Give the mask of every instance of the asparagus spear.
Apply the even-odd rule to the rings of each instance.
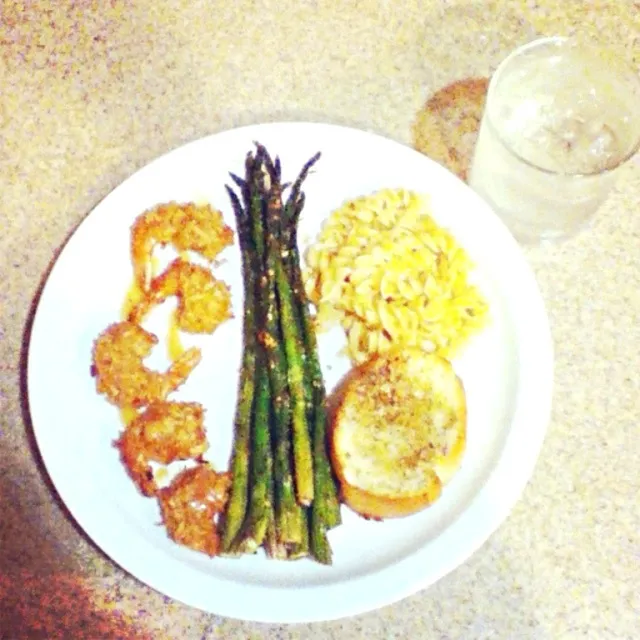
[[[340,524],[341,520],[336,480],[331,467],[327,445],[326,420],[326,393],[319,360],[316,336],[303,285],[300,267],[300,257],[297,242],[297,228],[300,214],[304,205],[304,194],[300,192],[301,181],[297,180],[285,208],[285,214],[290,232],[288,250],[290,255],[289,270],[293,292],[297,300],[300,320],[307,357],[307,374],[311,381],[308,387],[312,389],[312,400],[310,404],[314,463],[314,481],[316,496],[311,509],[310,519],[311,533],[311,553],[319,561],[326,564],[331,564],[331,550],[326,534],[327,530]],[[317,156],[305,165],[301,175],[306,175]]]
[[[296,237],[296,226],[304,200],[301,185],[319,154],[306,163],[292,187],[291,194],[283,211],[279,160],[272,162],[265,148],[257,143],[256,155],[247,155],[245,180],[231,175],[242,191],[245,207],[244,212],[236,195],[228,188],[238,222],[245,286],[252,280],[251,294],[245,296],[245,352],[243,360],[255,368],[255,377],[247,374],[243,365],[243,377],[250,381],[253,404],[248,409],[252,441],[248,438],[245,419],[244,441],[237,439],[233,465],[234,485],[228,511],[235,514],[233,532],[225,530],[227,545],[233,551],[253,552],[264,542],[269,556],[294,559],[312,553],[320,562],[331,563],[331,551],[325,531],[340,521],[339,506],[326,446],[325,391],[317,354],[317,345],[302,283]],[[293,470],[298,502],[310,506],[304,510],[297,504],[293,490],[290,439],[293,434]],[[244,493],[235,490],[236,468],[244,477]],[[246,417],[246,396],[240,393],[237,413]],[[253,327],[252,337],[247,335],[249,318]],[[253,362],[247,353],[247,345],[252,346]],[[269,417],[272,417],[273,439],[269,430]],[[233,495],[244,495],[244,503]],[[273,460],[271,456],[272,439],[274,444]],[[233,510],[234,502],[242,507]],[[246,313],[250,303],[252,314]]]
[[[272,406],[276,444],[277,480],[275,489],[278,507],[278,523],[277,529],[279,543],[300,543],[303,537],[303,513],[296,501],[291,470],[290,449],[290,408],[288,390],[288,369],[284,351],[281,345],[276,292],[273,275],[266,270],[266,259],[272,260],[278,256],[279,247],[275,246],[275,237],[270,240],[263,217],[264,202],[277,206],[279,199],[279,176],[271,183],[269,173],[265,171],[266,148],[259,146],[255,158],[249,154],[246,161],[246,180],[232,176],[235,182],[241,187],[246,209],[249,213],[257,282],[256,324],[259,348],[263,353],[258,362],[268,365],[268,372],[272,393]],[[261,421],[257,416],[261,405],[254,406],[254,432],[261,437],[253,442],[254,463],[252,468],[257,470],[252,476],[251,504],[247,521],[237,550],[253,551],[257,541],[264,537],[265,512],[257,506],[265,496],[265,452],[264,445],[267,434]],[[270,546],[275,550],[272,540]]]
[[[272,449],[270,426],[272,405],[271,401],[269,369],[266,350],[260,347],[270,341],[264,339],[264,331],[258,328],[265,327],[268,331],[269,301],[269,279],[264,269],[264,237],[262,221],[262,201],[260,192],[261,154],[257,153],[255,158],[248,154],[245,162],[246,172],[244,180],[232,175],[233,180],[241,187],[245,206],[244,212],[250,237],[250,245],[253,250],[253,271],[255,275],[254,347],[256,371],[256,388],[251,426],[251,447],[253,455],[250,474],[250,498],[243,528],[233,545],[235,551],[254,553],[264,540],[268,530],[274,527],[274,486]]]
[[[265,538],[264,545],[266,553],[270,558],[281,560],[288,560],[288,551],[287,546],[278,539],[278,532],[275,517],[270,523],[267,529],[267,533]]]
[[[256,377],[256,391],[251,429],[251,448],[252,454],[250,476],[250,494],[249,503],[244,524],[240,535],[232,545],[232,550],[243,553],[254,553],[262,543],[266,535],[268,526],[273,515],[273,506],[271,501],[272,465],[269,424],[270,391],[267,371],[265,366],[259,362]]]
[[[310,546],[309,517],[309,508],[301,508],[302,512],[304,525],[302,529],[303,534],[300,542],[289,546],[287,557],[290,560],[297,560],[309,556]]]
[[[281,259],[277,259],[275,266],[275,274],[278,291],[281,326],[288,366],[287,373],[292,405],[293,449],[297,502],[306,507],[312,503],[314,496],[312,451],[307,417],[304,366],[304,351],[295,316],[292,300],[292,292]]]
[[[301,541],[303,522],[302,513],[295,496],[290,446],[291,428],[291,404],[288,386],[287,365],[278,315],[277,293],[273,275],[273,263],[279,252],[275,237],[269,232],[266,222],[272,217],[262,210],[277,206],[279,194],[279,178],[276,168],[274,178],[264,171],[268,155],[264,147],[258,146],[254,162],[247,167],[246,185],[249,189],[245,191],[246,205],[250,209],[253,242],[256,249],[256,258],[260,272],[258,279],[262,322],[258,337],[267,359],[273,405],[274,459],[276,511],[278,539],[283,543],[293,543]]]
[[[291,399],[294,470],[297,500],[299,504],[307,506],[311,504],[314,498],[313,465],[309,427],[307,417],[304,366],[305,353],[298,323],[295,316],[294,303],[291,287],[284,268],[282,252],[286,249],[280,229],[280,218],[282,211],[281,192],[279,188],[278,169],[273,163],[262,145],[257,145],[258,152],[265,161],[266,176],[268,180],[262,195],[270,199],[268,210],[270,219],[269,226],[272,231],[273,242],[278,242],[278,251],[273,252],[270,266],[273,270],[275,279],[278,301],[280,327],[287,361],[287,378]]]
[[[255,368],[255,333],[254,329],[255,301],[255,282],[249,242],[250,238],[246,217],[234,192],[228,189],[236,218],[242,261],[243,280],[245,293],[244,302],[243,333],[243,356],[239,387],[238,400],[234,422],[234,443],[231,467],[232,473],[232,486],[223,524],[222,547],[223,552],[230,552],[232,544],[242,526],[246,512],[249,490],[250,428],[255,386],[254,372]]]
[[[263,197],[268,194],[266,210],[263,222],[265,242],[266,291],[263,295],[266,300],[265,307],[266,320],[260,341],[267,355],[273,400],[274,416],[274,465],[277,529],[279,541],[283,543],[301,543],[305,523],[302,510],[296,500],[291,455],[291,400],[288,383],[288,366],[279,319],[277,292],[274,280],[275,266],[281,249],[278,243],[278,231],[280,226],[281,190],[277,166],[270,167],[267,159],[267,175],[263,175]],[[265,180],[271,183],[266,185]]]
[[[290,270],[293,291],[297,300],[304,343],[307,355],[307,373],[311,380],[310,386],[313,390],[312,411],[313,446],[315,481],[316,490],[320,493],[319,499],[314,505],[314,512],[319,508],[325,511],[324,519],[328,528],[332,528],[340,524],[341,520],[337,486],[337,482],[332,471],[328,449],[327,436],[326,391],[319,358],[317,341],[314,324],[309,311],[309,304],[305,293],[300,266],[300,257],[297,242],[297,225],[300,213],[304,204],[304,194],[300,194],[298,202],[291,213],[292,219],[290,224],[291,236],[288,249],[291,255]]]

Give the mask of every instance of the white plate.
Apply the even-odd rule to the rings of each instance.
[[[28,364],[29,402],[37,441],[49,473],[62,499],[88,535],[120,566],[158,591],[191,605],[224,616],[267,622],[297,622],[333,619],[364,612],[398,600],[429,585],[464,561],[502,523],[531,475],[549,419],[552,382],[552,346],[544,307],[534,278],[514,240],[488,206],[463,183],[435,162],[405,146],[369,133],[324,124],[284,123],[246,127],[201,139],[161,157],[133,175],[101,202],[77,229],[57,260],[40,300],[32,331]],[[120,427],[118,411],[97,394],[89,371],[92,341],[111,322],[119,319],[121,304],[130,283],[129,228],[135,217],[148,207],[163,201],[208,201],[222,210],[231,226],[233,218],[224,188],[230,170],[242,174],[244,157],[256,139],[282,158],[284,179],[292,179],[310,156],[322,150],[322,158],[305,184],[307,199],[299,237],[310,239],[328,214],[345,200],[385,187],[403,187],[431,194],[434,218],[452,231],[478,264],[478,278],[491,304],[492,323],[454,364],[468,390],[468,448],[462,468],[433,507],[409,518],[380,523],[365,521],[343,507],[344,523],[330,534],[335,564],[326,568],[311,561],[275,562],[258,555],[239,559],[213,559],[171,543],[160,525],[156,500],[141,498],[127,476],[112,445]],[[226,261],[215,273],[231,286],[236,319],[220,327],[213,335],[191,340],[203,347],[203,361],[175,398],[198,400],[207,407],[206,424],[214,463],[227,467],[241,349],[242,284],[236,244],[225,252]],[[341,345],[335,334],[321,337],[320,352],[329,388],[348,368],[348,362],[336,353]],[[161,348],[151,362],[166,364]]]

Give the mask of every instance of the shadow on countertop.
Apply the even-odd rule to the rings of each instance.
[[[35,311],[46,280],[58,255],[58,251],[44,274],[31,305],[22,340],[20,359],[20,407],[25,434],[14,434],[17,441],[27,442],[33,461],[25,464],[25,457],[17,456],[16,447],[3,447],[3,462],[0,474],[0,638],[14,639],[27,638],[102,638],[113,637],[137,640],[151,638],[134,620],[117,610],[117,601],[99,605],[88,580],[82,578],[86,573],[75,547],[79,546],[77,536],[88,542],[92,551],[104,556],[86,537],[64,505],[47,473],[37,446],[29,412],[27,392],[27,353]],[[62,520],[56,511],[62,512],[65,516]]]

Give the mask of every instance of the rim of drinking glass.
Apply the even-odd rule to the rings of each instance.
[[[526,159],[512,148],[503,137],[498,128],[494,124],[491,117],[489,106],[492,94],[495,90],[500,77],[512,59],[526,51],[547,44],[556,44],[573,43],[577,46],[581,46],[589,51],[581,42],[574,38],[566,36],[549,36],[536,39],[514,49],[497,67],[490,79],[485,104],[485,112],[486,122],[492,129],[498,139],[505,149],[520,162],[544,174],[571,177],[593,177],[605,175],[615,171],[628,162],[640,149],[640,129],[636,140],[629,152],[617,161],[615,165],[604,169],[590,172],[568,172],[556,171],[542,167]],[[616,62],[634,79],[640,95],[640,77],[626,61],[616,56]],[[590,51],[597,51],[595,47]]]

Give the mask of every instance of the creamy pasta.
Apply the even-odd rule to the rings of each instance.
[[[479,290],[468,279],[473,266],[468,256],[449,232],[439,227],[431,217],[428,197],[404,189],[386,189],[347,202],[331,214],[322,229],[317,240],[306,253],[305,287],[310,300],[317,306],[317,321],[320,331],[340,322],[347,335],[347,351],[353,361],[359,363],[378,353],[388,352],[392,347],[417,346],[446,357],[454,355],[470,336],[484,326],[488,316],[488,307]]]

